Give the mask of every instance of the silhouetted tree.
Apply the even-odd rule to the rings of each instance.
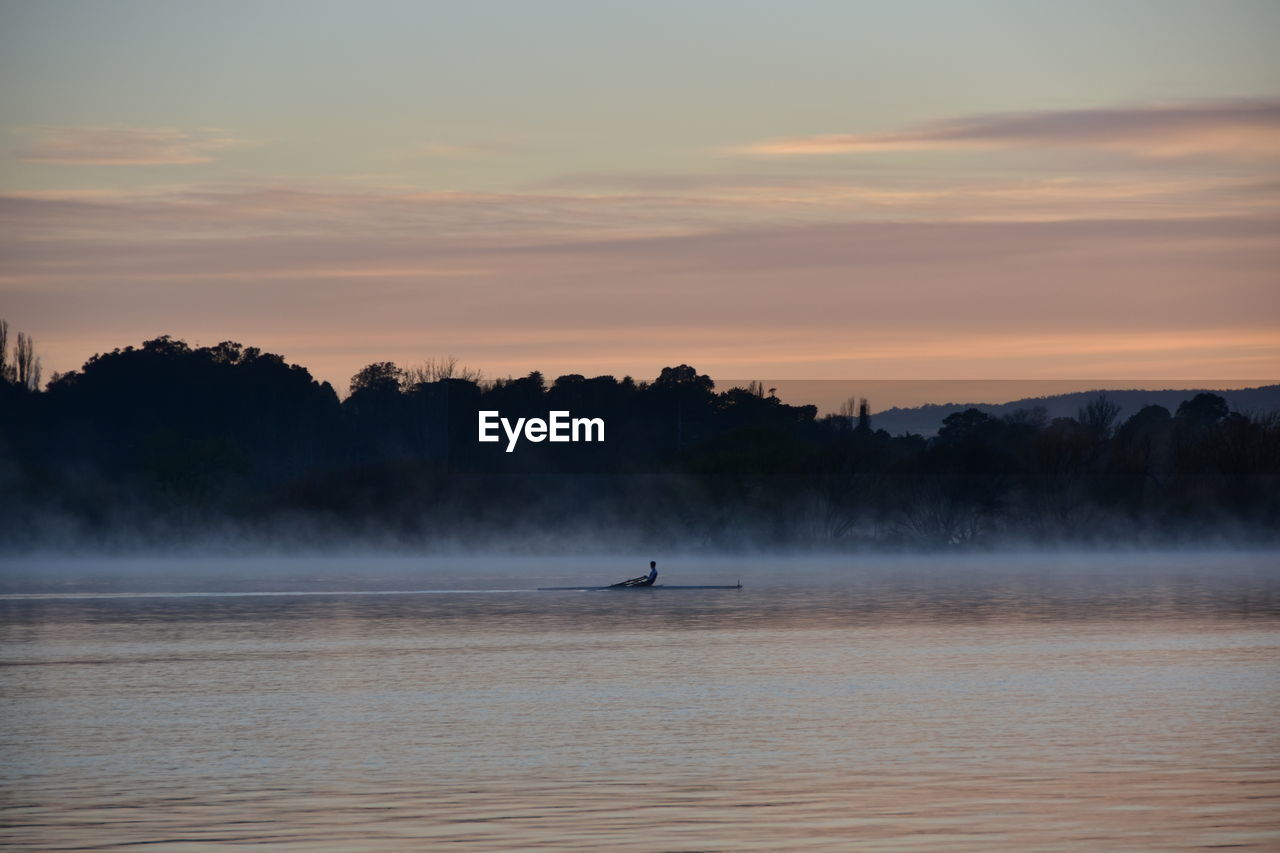
[[[9,383],[13,383],[15,380],[13,369],[9,362],[8,353],[8,322],[0,317],[0,382]]]
[[[1229,413],[1229,408],[1225,400],[1221,396],[1202,392],[1178,406],[1175,416],[1178,420],[1197,428],[1201,428],[1214,425],[1226,418]]]
[[[1114,424],[1120,412],[1120,406],[1109,399],[1104,392],[1100,392],[1078,411],[1077,420],[1099,440],[1105,440],[1111,437]]]
[[[1117,476],[1114,493],[1108,497],[1125,504],[1132,519],[1150,513],[1154,502],[1160,500],[1170,478],[1172,463],[1171,415],[1168,410],[1158,405],[1147,405],[1133,415],[1116,431],[1111,454],[1113,469]]]
[[[404,372],[392,362],[379,362],[369,364],[352,377],[350,384],[350,393],[354,394],[360,391],[376,391],[381,392],[398,391],[405,376]]]
[[[1026,426],[1035,429],[1043,429],[1049,421],[1047,410],[1042,406],[1035,406],[1028,408],[1021,408],[1004,416],[1003,420],[1007,423],[1014,426]]]
[[[976,408],[971,408],[945,417],[938,433],[938,440],[943,443],[957,443],[983,435],[985,431],[991,429],[997,423],[996,419]]]
[[[483,381],[483,372],[460,365],[456,357],[451,355],[436,359],[429,359],[419,364],[404,369],[402,375],[402,384],[406,390],[421,384],[427,384],[446,380],[457,379],[478,384]]]
[[[714,383],[708,375],[699,375],[694,368],[685,363],[675,367],[664,367],[661,371],[659,377],[653,382],[652,387],[656,390],[662,391],[671,390],[710,392],[714,389]]]
[[[856,432],[861,435],[869,435],[871,432],[871,421],[869,409],[869,401],[865,398],[861,398],[859,402],[857,420]]]
[[[299,519],[324,536],[376,535],[404,543],[482,542],[495,531],[631,530],[710,548],[872,542],[955,547],[1010,534],[1048,541],[1114,536],[1188,537],[1217,526],[1273,542],[1280,527],[1280,416],[1231,413],[1220,395],[1198,394],[1177,409],[1146,406],[1117,428],[1105,397],[1081,408],[1081,418],[1054,418],[1036,407],[996,418],[975,407],[949,415],[934,439],[873,430],[867,402],[853,397],[841,413],[818,420],[816,407],[787,405],[755,383],[716,393],[712,381],[686,364],[665,368],[652,384],[605,376],[562,375],[549,385],[541,373],[481,384],[447,360],[404,372],[390,361],[371,364],[354,376],[345,401],[299,366],[230,340],[198,349],[167,335],[93,357],[79,370],[56,376],[45,391],[29,386],[35,349],[23,334],[26,384],[19,385],[15,356],[12,381],[0,382],[0,492],[12,499],[0,517],[0,544],[17,542],[38,512],[64,513],[84,536],[108,537],[127,517],[153,519],[167,535],[193,536],[216,519],[233,519],[242,529],[287,530]],[[503,444],[476,442],[476,413],[485,408],[512,419],[562,410],[607,421],[607,442],[590,445],[526,443],[508,455]]]
[[[6,380],[30,391],[39,391],[42,370],[40,358],[35,353],[33,338],[19,331],[13,351],[12,364],[4,363],[3,368]],[[7,338],[7,324],[3,336]]]

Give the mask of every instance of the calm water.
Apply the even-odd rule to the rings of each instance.
[[[743,591],[538,594],[529,586],[622,577],[630,572],[502,561],[423,566],[410,561],[329,560],[322,566],[119,562],[81,578],[74,564],[11,566],[0,602],[0,781],[4,812],[0,843],[13,849],[178,850],[261,844],[289,850],[974,850],[1280,849],[1280,575],[1274,555],[1203,558],[1003,558],[997,566],[984,560],[687,564],[663,577],[673,583],[744,581]],[[110,594],[148,586],[170,591],[157,597]],[[242,594],[274,588],[322,594]]]

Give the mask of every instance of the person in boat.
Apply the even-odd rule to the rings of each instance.
[[[627,580],[615,585],[616,586],[636,587],[647,586],[651,586],[655,583],[657,576],[656,561],[650,561],[650,567],[647,575]]]

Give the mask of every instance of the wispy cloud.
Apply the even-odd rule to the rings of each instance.
[[[27,163],[62,165],[182,165],[213,162],[215,153],[244,143],[222,130],[207,128],[190,131],[172,127],[86,126],[61,126],[42,125],[20,128],[17,132],[19,140],[13,152]]]
[[[1242,101],[1237,100],[1096,109],[985,114],[931,122],[888,133],[827,134],[765,140],[736,149],[737,153],[783,156],[903,151],[992,150],[1020,148],[1088,148],[1120,151],[1144,157],[1173,157],[1208,154],[1253,158],[1280,156],[1280,99]]]
[[[664,364],[686,361],[722,375],[809,375],[991,375],[1014,364],[1025,375],[1192,375],[1192,369],[1254,377],[1274,374],[1280,336],[1268,321],[1280,308],[1275,291],[1277,191],[1273,181],[1161,179],[887,187],[743,182],[751,176],[728,176],[723,185],[700,182],[689,192],[489,194],[366,188],[360,192],[278,183],[133,190],[11,192],[0,196],[0,300],[12,316],[48,316],[67,341],[46,351],[55,370],[74,368],[90,353],[164,331],[206,342],[235,337],[284,352],[339,384],[361,365],[355,359],[413,361],[433,352],[452,352],[489,373],[592,370],[653,376]],[[360,348],[361,356],[331,351],[333,339]],[[1144,334],[1141,352],[1125,349]]]
[[[502,242],[480,227],[448,233],[435,226],[448,204],[479,222],[501,222],[479,214],[492,200],[329,199],[277,192],[258,197],[158,200],[153,198],[11,199],[0,208],[4,223],[27,222],[21,230],[0,225],[0,256],[7,258],[0,299],[13,316],[42,316],[68,335],[66,348],[46,351],[56,370],[75,368],[89,353],[164,332],[210,342],[235,337],[280,350],[340,384],[360,366],[353,356],[283,338],[300,335],[350,341],[383,358],[409,362],[434,352],[451,352],[491,373],[611,371],[653,376],[664,364],[686,361],[722,375],[777,375],[781,365],[793,376],[991,375],[1015,365],[1020,375],[1118,375],[1199,370],[1256,377],[1274,372],[1280,337],[1265,319],[1276,315],[1274,217],[993,223],[933,222],[735,227],[716,232],[637,238],[629,228],[563,242],[564,224],[532,238],[518,216]],[[556,214],[576,221],[593,211],[565,205]],[[1131,353],[1128,342],[1145,334],[1148,346]]]
[[[142,239],[155,247],[179,239],[314,237],[331,244],[339,234],[411,239],[415,245],[505,249],[537,245],[620,240],[816,225],[885,222],[1015,222],[1261,216],[1280,215],[1280,184],[1268,178],[1142,174],[1064,178],[1015,177],[1002,180],[816,180],[799,176],[757,177],[738,175],[684,179],[597,177],[575,192],[480,193],[367,186],[357,190],[321,184],[252,182],[136,189],[28,190],[0,194],[0,231],[14,238],[46,243],[54,234],[123,244]]]

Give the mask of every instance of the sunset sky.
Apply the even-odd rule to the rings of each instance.
[[[283,354],[345,392],[348,377],[370,361],[416,362],[449,354],[491,376],[542,372],[649,376],[682,361],[714,376],[787,378],[1276,379],[1280,374],[1280,7],[1276,2],[600,2],[36,2],[0,4],[0,317],[34,337],[48,373],[77,368],[89,355],[167,333],[201,345],[232,339]]]

